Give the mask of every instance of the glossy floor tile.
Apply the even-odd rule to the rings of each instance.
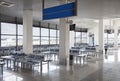
[[[120,81],[120,50],[108,50],[108,53],[105,55],[100,54],[99,57],[92,57],[88,58],[86,62],[83,63],[77,62],[78,63],[74,62],[74,64],[72,66],[68,67],[61,65],[57,64],[57,61],[52,62],[48,70],[47,65],[45,65],[43,66],[43,70],[41,73],[38,67],[36,67],[35,66],[34,71],[27,70],[23,70],[15,71],[9,70],[5,68],[4,67],[4,71],[3,78],[1,75],[0,80],[1,81]],[[69,71],[68,69],[69,67]]]

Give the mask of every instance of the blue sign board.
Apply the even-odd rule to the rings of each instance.
[[[62,18],[73,16],[76,16],[76,4],[77,3],[73,2],[71,3],[70,3],[62,5],[49,8],[43,9],[43,20],[47,20],[51,19]]]

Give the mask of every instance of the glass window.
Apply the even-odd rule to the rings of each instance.
[[[56,37],[51,37],[50,40],[50,44],[56,44]]]
[[[76,43],[81,43],[81,39],[80,41],[81,37],[81,33],[80,32],[76,32],[76,37],[75,35]]]
[[[108,34],[106,33],[104,33],[104,42],[107,46],[108,40]]]
[[[86,37],[82,37],[82,43],[87,43],[87,38]]]
[[[59,44],[59,38],[57,36],[56,40],[56,44]]]
[[[60,33],[59,34],[59,30],[57,30],[57,37],[59,37]]]
[[[118,54],[117,58],[118,56],[118,62],[120,62],[120,54]]]
[[[7,23],[3,23],[2,21],[1,26],[1,34],[16,34],[16,24]]]
[[[56,40],[57,44],[59,44],[59,40],[60,32],[61,31],[57,30],[57,36]]]
[[[118,44],[120,47],[120,32],[118,35]]]
[[[80,38],[76,38],[76,43],[80,43]]]
[[[57,44],[59,44],[59,38],[57,38]]]
[[[41,43],[42,45],[49,44],[49,38],[47,37],[41,37]]]
[[[87,43],[87,32],[76,32],[76,36],[75,37],[76,43]]]
[[[23,25],[18,25],[18,35],[23,35]]]
[[[81,32],[82,34],[82,43],[87,43],[87,33],[85,32]]]
[[[23,36],[18,36],[18,45],[23,45]]]
[[[33,27],[33,36],[40,36],[40,28],[36,27]]]
[[[87,33],[86,32],[82,32],[82,37],[86,37],[87,39]]]
[[[45,28],[41,28],[41,36],[49,36],[49,29]]]
[[[76,32],[76,38],[80,38],[81,36],[80,32]]]
[[[50,29],[50,36],[52,37],[56,37],[56,30],[52,29]]]
[[[108,44],[114,45],[114,33],[110,34],[108,34]]]
[[[3,47],[12,46],[16,46],[16,36],[11,36],[1,35],[1,46]]]
[[[40,45],[40,37],[33,37],[33,45]]]

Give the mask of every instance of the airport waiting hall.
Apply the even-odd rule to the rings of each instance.
[[[119,6],[120,4],[120,0],[0,0],[0,81],[120,81],[120,53],[119,55],[120,49],[120,10]],[[62,9],[59,11],[57,10]]]

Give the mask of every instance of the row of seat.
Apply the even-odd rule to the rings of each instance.
[[[7,55],[8,55],[12,52],[17,50],[18,51],[23,51],[23,50],[22,46],[18,46],[17,49],[15,46],[11,46],[9,47],[1,47],[0,50],[0,56]],[[33,48],[33,53],[40,53],[48,50],[48,48],[55,47],[59,47],[59,45],[34,45]]]
[[[36,61],[45,60],[44,57],[44,55],[36,54],[31,54],[25,57],[30,61]]]
[[[14,53],[9,56],[2,56],[1,58],[5,60],[7,64],[6,64],[8,69],[9,65],[10,67],[13,66],[14,71],[16,68],[16,66],[18,71],[18,67],[23,68],[26,66],[30,66],[31,70],[35,65],[39,65],[42,69],[43,62],[46,62],[43,64],[47,64],[49,67],[49,62],[52,61],[48,59],[46,60],[44,59],[44,55],[38,54],[31,54],[27,55],[23,53],[18,53],[14,54]],[[12,61],[12,65],[11,63]],[[19,65],[20,64],[22,65]]]

